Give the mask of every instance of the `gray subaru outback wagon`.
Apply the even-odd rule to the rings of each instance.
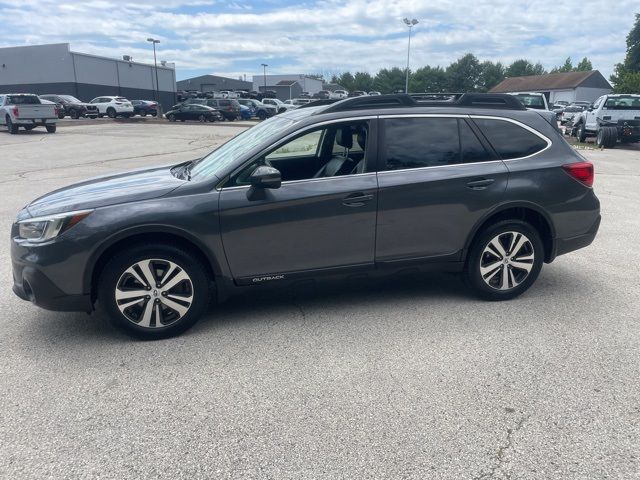
[[[412,267],[462,273],[473,291],[486,300],[508,300],[521,294],[535,282],[543,263],[551,263],[556,256],[591,244],[600,224],[599,202],[592,189],[594,168],[566,143],[556,128],[537,112],[527,110],[513,95],[463,94],[446,97],[391,95],[359,97],[307,107],[284,113],[246,130],[205,157],[177,165],[145,169],[93,179],[49,193],[26,206],[18,215],[11,233],[14,291],[20,297],[46,309],[91,312],[97,304],[117,326],[138,337],[159,338],[181,333],[201,318],[212,298],[221,301],[235,291],[330,274],[377,274]]]

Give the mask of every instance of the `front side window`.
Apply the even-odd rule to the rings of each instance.
[[[473,120],[502,159],[510,159],[526,157],[534,154],[546,148],[548,142],[534,133],[518,125],[508,121],[493,119],[474,118]]]
[[[384,154],[386,161],[385,170],[397,170],[448,165],[459,163],[459,154],[460,148],[458,136],[458,124],[456,118],[396,118],[384,120]]]
[[[283,181],[305,180],[307,179],[337,177],[362,173],[366,172],[366,147],[368,139],[369,123],[365,121],[339,123],[308,131],[267,152],[245,167],[229,181],[229,186],[249,185],[249,178],[255,169],[262,165],[270,166],[279,170]]]

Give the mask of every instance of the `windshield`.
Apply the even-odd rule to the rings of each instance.
[[[545,109],[544,101],[542,95],[519,94],[514,95],[523,103],[525,107],[533,109]]]
[[[604,106],[605,108],[615,110],[640,110],[640,95],[635,96],[627,95],[629,96],[613,97],[609,97],[606,102]]]
[[[68,102],[73,103],[82,103],[80,100],[72,96],[68,95],[60,95],[60,98]]]
[[[294,120],[284,117],[274,117],[255,126],[241,133],[224,144],[205,157],[193,164],[189,170],[191,180],[201,180],[210,178],[219,174],[224,169],[267,139],[283,131],[294,123]]]

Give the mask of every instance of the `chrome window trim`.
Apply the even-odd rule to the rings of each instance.
[[[332,180],[338,180],[349,179],[355,177],[371,176],[375,176],[377,172],[366,172],[366,173],[343,175],[341,176],[323,177],[306,179],[283,181],[282,186],[293,184],[305,183],[325,181]],[[247,189],[251,188],[251,185],[240,185],[242,186],[237,186],[222,188],[221,191],[229,191],[234,190]]]

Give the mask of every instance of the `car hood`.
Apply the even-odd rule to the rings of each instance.
[[[118,204],[156,198],[167,194],[186,182],[172,175],[170,165],[94,178],[89,180],[56,190],[33,201],[27,207],[30,214],[34,217],[78,210],[89,209]]]

